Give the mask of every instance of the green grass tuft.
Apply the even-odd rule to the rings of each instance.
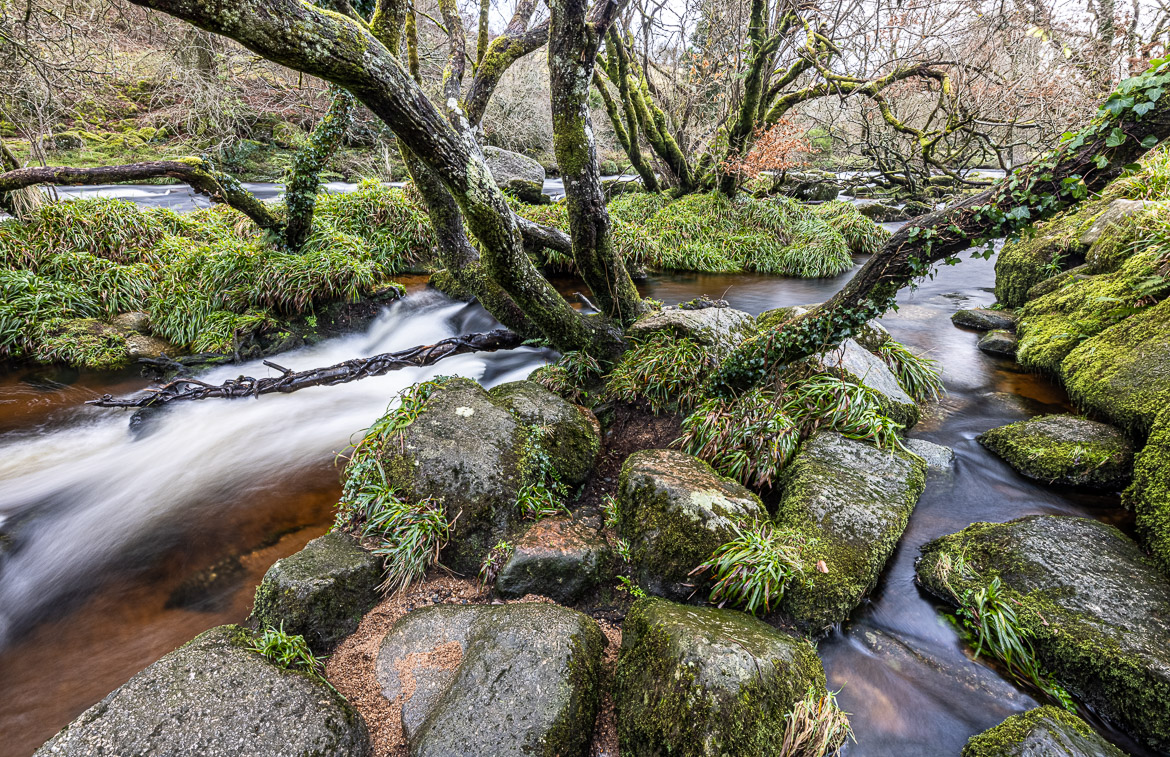
[[[708,599],[722,608],[726,604],[741,608],[755,616],[761,609],[766,613],[782,599],[789,583],[805,572],[801,551],[807,544],[803,537],[790,530],[776,527],[769,522],[757,522],[749,528],[741,529],[734,523],[730,524],[737,537],[718,547],[709,559],[697,566],[690,574],[695,575],[710,571],[715,582]]]
[[[643,341],[637,342],[622,358],[609,375],[606,390],[607,397],[630,402],[645,399],[655,413],[667,410],[688,410],[703,399],[702,384],[709,371],[715,367],[715,361],[709,349],[685,337],[681,338],[659,331]]]

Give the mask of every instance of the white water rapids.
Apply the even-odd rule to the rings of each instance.
[[[176,404],[148,420],[137,434],[129,429],[129,412],[82,407],[65,426],[7,435],[0,447],[0,526],[14,534],[10,554],[0,558],[0,651],[23,629],[53,610],[56,604],[85,591],[111,566],[158,556],[173,545],[181,523],[229,517],[228,509],[243,507],[249,491],[331,458],[383,413],[400,389],[435,375],[460,375],[479,380],[486,386],[523,378],[535,367],[547,361],[550,353],[523,347],[511,352],[460,355],[423,369],[406,369],[344,385],[308,388],[288,395],[267,395],[255,400],[211,400]],[[432,292],[422,292],[392,305],[362,333],[329,340],[276,358],[281,365],[296,370],[328,365],[356,357],[397,350],[499,325],[477,306],[456,303]],[[215,369],[199,377],[214,384],[239,375],[264,376],[272,372],[258,361]]]

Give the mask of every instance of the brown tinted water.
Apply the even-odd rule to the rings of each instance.
[[[147,385],[133,375],[101,376],[65,371],[23,370],[0,376],[0,530],[13,533],[13,544],[0,564],[0,756],[24,757],[71,719],[152,661],[209,627],[246,618],[255,586],[269,565],[325,530],[338,492],[334,454],[383,411],[397,389],[436,372],[408,371],[355,383],[236,403],[200,403],[167,411],[131,433],[126,413],[88,409],[80,403],[102,393],[123,394]],[[870,600],[819,646],[831,684],[852,721],[858,740],[846,748],[849,757],[957,755],[969,736],[1035,704],[1029,695],[1006,681],[985,660],[973,661],[939,608],[913,583],[913,562],[922,543],[978,520],[1000,521],[1032,513],[1055,513],[1117,519],[1117,497],[1088,496],[1033,485],[983,450],[973,437],[992,426],[1068,407],[1065,394],[1045,378],[1024,374],[976,349],[977,334],[952,327],[949,317],[956,309],[992,303],[992,262],[975,260],[941,270],[937,278],[900,297],[901,309],[883,321],[896,337],[941,361],[949,395],[911,435],[952,446],[959,458],[953,474],[932,474],[902,542]],[[417,344],[491,325],[484,312],[422,292],[395,306],[365,332],[280,357],[280,364],[297,369]],[[672,304],[707,292],[749,312],[822,301],[846,282],[847,275],[827,280],[793,280],[744,275],[657,277],[643,284],[644,293]],[[528,348],[509,353],[454,358],[439,366],[442,373],[466,375],[490,384],[521,377],[552,355]],[[266,370],[249,364],[214,372],[212,380]],[[1138,754],[1145,754],[1098,722],[1107,735]]]

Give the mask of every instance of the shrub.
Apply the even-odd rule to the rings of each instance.
[[[702,399],[702,382],[715,363],[710,351],[692,340],[659,332],[635,344],[623,357],[609,375],[606,391],[608,397],[627,401],[646,400],[655,412],[671,409],[687,410]]]

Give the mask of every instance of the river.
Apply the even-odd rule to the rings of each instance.
[[[27,368],[0,374],[0,527],[16,532],[15,547],[0,560],[0,745],[0,756],[24,757],[64,724],[158,657],[209,627],[246,618],[255,586],[271,562],[295,551],[327,528],[339,490],[335,455],[378,416],[399,388],[438,373],[468,376],[489,385],[523,377],[554,353],[525,347],[511,352],[459,356],[426,370],[406,370],[349,384],[234,402],[209,401],[174,407],[132,430],[127,412],[89,408],[82,401],[104,393],[122,394],[146,386],[141,377]],[[958,755],[967,738],[1036,703],[982,660],[972,661],[953,628],[912,579],[919,545],[978,520],[1001,521],[1037,512],[1102,518],[1128,529],[1115,496],[1086,495],[1034,485],[984,450],[974,436],[994,426],[1070,407],[1062,389],[1043,377],[1022,373],[1010,362],[977,351],[978,334],[953,327],[948,318],[957,309],[993,303],[993,261],[975,259],[940,269],[935,278],[899,296],[899,309],[882,320],[895,337],[940,361],[948,396],[910,435],[953,447],[958,458],[953,473],[933,474],[879,586],[846,624],[819,643],[830,685],[851,717],[857,740],[844,750],[849,757]],[[298,370],[489,328],[493,321],[481,310],[417,288],[359,333],[280,356],[280,364]],[[749,312],[822,301],[847,282],[852,271],[834,279],[802,280],[743,275],[655,275],[640,288],[669,305],[707,292]],[[255,363],[212,370],[208,381],[269,371]],[[1105,735],[1139,756],[1149,754],[1097,721]]]

